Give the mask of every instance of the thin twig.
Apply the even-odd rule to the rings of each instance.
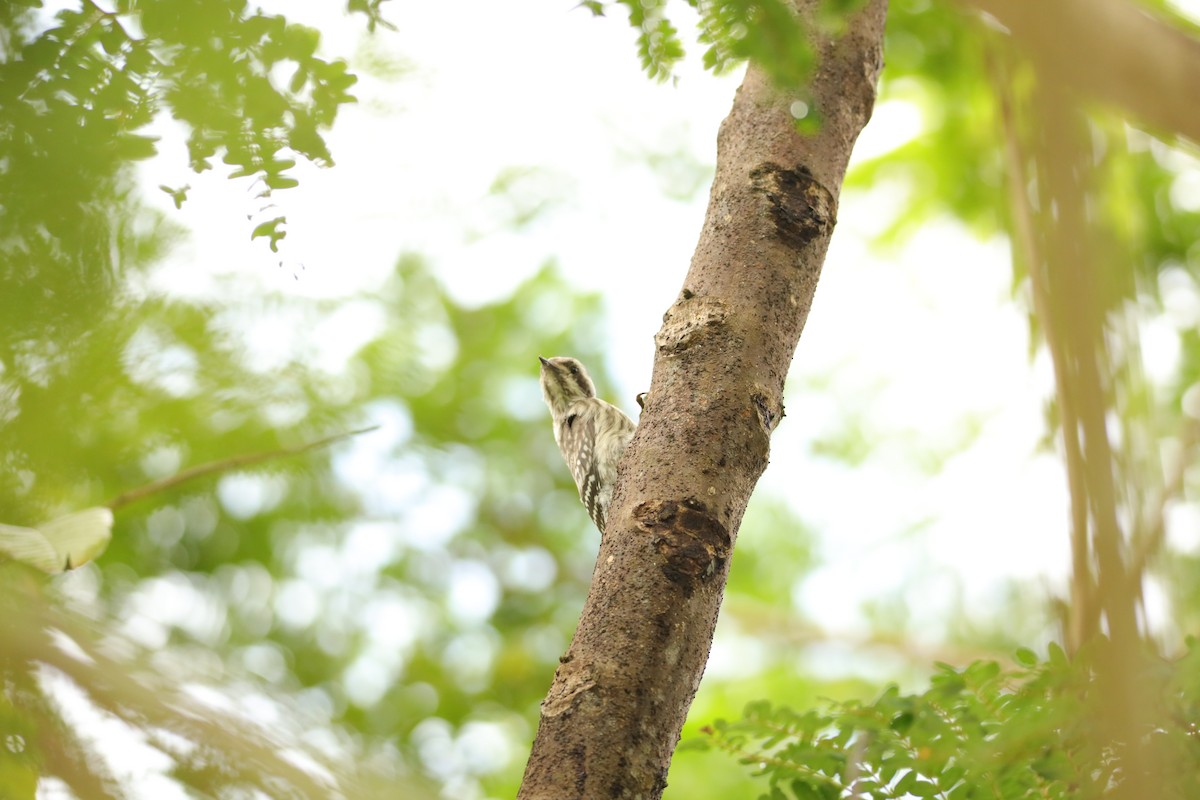
[[[311,442],[296,446],[241,455],[202,464],[185,469],[175,474],[149,483],[123,493],[106,504],[109,509],[115,510],[153,494],[158,493],[203,476],[250,465],[277,458],[301,454],[314,449],[326,446],[340,440],[377,430],[380,426],[377,425],[333,435]]]

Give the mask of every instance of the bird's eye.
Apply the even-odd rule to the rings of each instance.
[[[570,371],[573,375],[578,376],[579,372],[578,366],[575,364],[571,364],[569,368]]]

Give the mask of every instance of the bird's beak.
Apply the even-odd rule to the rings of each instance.
[[[539,356],[539,360],[542,368],[546,368],[549,364],[549,361],[543,357]]]

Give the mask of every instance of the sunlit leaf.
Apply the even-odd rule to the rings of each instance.
[[[106,507],[94,507],[45,522],[36,528],[0,525],[0,551],[12,558],[34,566],[48,573],[57,573],[83,565],[102,554],[111,540],[113,519],[112,511]]]
[[[0,552],[12,559],[34,566],[48,573],[57,573],[65,570],[65,560],[39,529],[0,524]]]

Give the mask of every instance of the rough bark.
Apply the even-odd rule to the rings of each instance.
[[[1178,133],[1200,143],[1200,104],[1194,101],[1200,81],[1200,42],[1154,16],[1131,0],[964,0],[988,14],[1010,31],[1016,41],[1046,73],[1091,97],[1129,111],[1147,125],[1163,133]]]
[[[523,800],[565,800],[569,798],[659,798],[664,790],[670,759],[707,660],[736,534],[751,492],[767,464],[770,435],[783,416],[783,385],[812,300],[835,221],[841,184],[854,141],[871,114],[880,67],[886,0],[869,0],[838,41],[817,41],[823,57],[805,98],[821,113],[822,125],[816,135],[798,135],[790,109],[795,98],[772,87],[762,73],[751,66],[718,135],[717,168],[703,230],[681,292],[655,338],[656,356],[649,395],[636,435],[622,463],[589,594],[573,642],[561,662],[543,706],[538,730],[519,796]],[[806,13],[815,3],[805,0],[797,5]]]

